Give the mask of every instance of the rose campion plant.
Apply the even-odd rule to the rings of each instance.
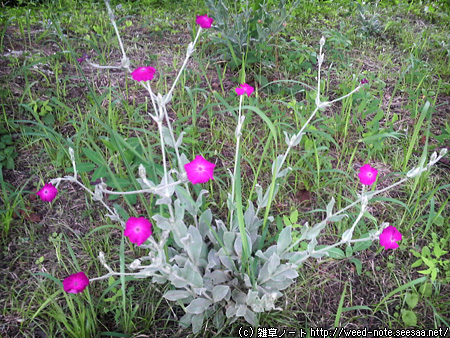
[[[178,79],[192,53],[203,28],[210,28],[213,20],[205,15],[195,18],[200,28],[194,42],[189,44],[185,60],[173,85],[166,95],[154,94],[149,84],[156,70],[152,67],[140,67],[131,73],[132,78],[148,91],[156,114],[148,114],[156,122],[160,135],[163,171],[160,183],[149,180],[144,165],[139,166],[137,182],[141,185],[141,190],[126,193],[150,193],[159,197],[155,204],[165,206],[169,216],[152,215],[156,230],[154,235],[152,222],[144,217],[129,217],[125,223],[116,209],[111,209],[103,200],[105,195],[114,193],[102,182],[96,185],[94,193],[78,180],[74,150],[68,148],[75,175],[54,179],[41,190],[40,197],[44,200],[51,200],[56,196],[58,184],[62,181],[69,181],[80,185],[108,210],[108,218],[121,224],[124,229],[124,235],[133,243],[149,252],[147,256],[135,260],[127,266],[133,273],[115,272],[107,263],[103,252],[99,252],[99,260],[108,272],[103,276],[89,280],[82,271],[70,276],[63,281],[64,291],[72,293],[82,292],[92,280],[106,279],[112,276],[132,275],[138,278],[151,278],[153,283],[163,284],[170,283],[174,289],[164,293],[164,298],[185,304],[185,315],[179,320],[182,326],[192,326],[194,333],[199,333],[205,320],[211,319],[217,328],[222,328],[226,318],[230,323],[241,317],[254,326],[258,325],[257,313],[280,309],[275,306],[283,291],[293,283],[298,275],[298,269],[309,257],[318,259],[330,255],[330,250],[338,246],[377,240],[387,249],[395,249],[402,236],[396,228],[385,223],[369,233],[368,237],[353,239],[354,231],[366,210],[367,205],[372,197],[430,169],[446,152],[434,153],[428,165],[410,170],[404,179],[382,190],[365,192],[365,187],[376,182],[378,171],[367,164],[363,165],[358,176],[363,189],[356,201],[340,211],[333,211],[335,201],[333,197],[326,208],[326,218],[311,226],[306,222],[302,227],[297,240],[293,241],[291,226],[286,226],[278,235],[277,241],[269,247],[264,247],[268,224],[274,221],[274,217],[268,216],[271,204],[278,191],[277,179],[286,175],[292,168],[282,169],[290,150],[300,143],[306,127],[318,111],[353,94],[362,87],[363,83],[351,92],[330,102],[322,102],[320,96],[320,73],[324,55],[322,51],[326,39],[321,38],[318,59],[318,78],[316,107],[307,121],[295,135],[289,135],[285,131],[287,151],[275,159],[272,166],[272,180],[264,193],[262,186],[256,185],[256,209],[253,202],[249,200],[247,209],[243,210],[240,182],[240,138],[245,117],[241,112],[244,93],[248,97],[254,92],[253,87],[244,83],[235,88],[236,94],[240,96],[238,121],[236,128],[236,151],[234,171],[229,170],[232,184],[232,192],[228,193],[227,206],[232,217],[226,222],[214,218],[210,208],[201,208],[207,191],[203,189],[195,196],[191,191],[192,185],[203,184],[213,179],[214,164],[198,154],[192,162],[180,151],[184,133],[174,134],[166,108]],[[344,217],[350,217],[343,212],[356,204],[361,204],[360,212],[350,228],[345,231],[340,241],[332,245],[319,248],[317,238],[328,223],[340,221]],[[177,167],[167,171],[166,147],[173,148]],[[307,250],[299,251],[293,250],[301,241],[307,244]],[[105,1],[113,26],[115,22],[108,0]],[[273,137],[277,138],[276,132],[270,128]],[[258,215],[265,209],[264,218]],[[127,63],[123,62],[127,71]],[[164,118],[167,126],[163,125]]]

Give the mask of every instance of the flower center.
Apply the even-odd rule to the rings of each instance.
[[[199,171],[197,172],[201,172],[205,171],[205,169],[201,164],[200,166],[198,166],[197,170]]]
[[[372,173],[370,172],[368,172],[367,175],[368,177],[372,177]]]
[[[140,227],[135,227],[135,232],[138,233],[142,230],[141,229]]]

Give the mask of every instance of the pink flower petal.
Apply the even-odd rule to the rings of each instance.
[[[84,272],[78,272],[80,273],[73,274],[69,276],[63,280],[63,285],[64,291],[68,292],[69,293],[79,293],[83,291],[88,285],[89,284],[89,280],[87,276],[86,276]]]
[[[50,183],[43,186],[36,194],[44,201],[52,201],[56,196],[58,191],[57,190],[52,184],[53,183]]]
[[[140,82],[141,81],[148,81],[152,80],[156,71],[156,69],[152,67],[148,66],[150,67],[140,67],[135,70],[131,73],[133,79]]]
[[[392,226],[389,226],[383,230],[379,237],[380,243],[381,246],[385,247],[385,250],[390,249],[395,249],[399,246],[397,242],[402,240],[402,234],[398,231],[396,227]]]
[[[235,89],[237,95],[243,95],[244,93],[247,94],[248,97],[253,93],[254,89],[253,87],[245,83],[240,85]]]
[[[243,88],[239,87],[238,86],[235,90],[237,95],[240,95],[238,96],[245,94],[245,90]]]
[[[213,171],[215,167],[215,164],[211,163],[204,159],[201,155],[197,155],[194,161],[184,165],[189,180],[194,184],[201,183],[206,183],[209,179],[213,179]]]
[[[361,184],[365,185],[369,185],[373,184],[376,180],[378,172],[375,168],[373,168],[368,164],[364,164],[360,169],[360,173],[358,174]]]
[[[151,222],[143,217],[135,218],[137,217],[130,217],[126,223],[126,227],[124,233],[125,236],[129,237],[130,242],[134,243],[139,246],[145,242],[152,234],[152,226]]]
[[[201,15],[203,16],[197,16],[196,19],[196,23],[201,26],[199,27],[206,28],[210,28],[212,24],[214,21],[214,19],[210,18],[206,15]]]

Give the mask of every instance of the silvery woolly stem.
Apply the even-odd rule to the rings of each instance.
[[[238,114],[238,124],[236,128],[236,138],[237,138],[236,142],[235,161],[232,182],[231,204],[233,205],[234,201],[235,191],[235,179],[236,179],[235,175],[237,168],[238,155],[240,143],[241,134],[239,130],[238,130],[241,117],[241,112],[243,97],[243,95],[240,95],[239,107]],[[232,208],[230,212],[230,231],[232,226],[234,209]]]
[[[330,218],[338,215],[342,213],[348,209],[362,201],[364,197],[369,199],[376,195],[377,195],[390,189],[401,184],[409,179],[415,176],[407,177],[385,188],[371,192],[364,193],[364,185],[363,187],[361,195],[357,200],[346,207],[340,210],[329,216],[324,220],[325,222]],[[442,155],[438,156],[435,160],[430,162],[425,168],[418,168],[417,174],[430,170],[431,166],[429,166],[430,164],[432,165],[436,163],[445,155],[446,151],[444,151]],[[299,239],[294,243],[284,250],[283,253],[287,252],[293,249],[297,245],[302,241]],[[330,247],[331,248],[336,246],[342,244],[342,240],[336,244]],[[360,212],[364,212],[363,207]],[[409,172],[413,172],[414,168]],[[322,249],[318,251],[326,251]]]
[[[69,153],[71,158],[74,171],[74,176],[72,177],[58,178],[50,181],[56,183],[56,187],[58,186],[61,181],[67,181],[74,182],[76,183],[93,197],[96,195],[81,182],[78,181],[77,176],[77,172],[73,148],[69,148]],[[116,211],[111,209],[102,199],[95,199],[98,200],[111,214],[112,215],[117,215]],[[119,221],[124,228],[124,223],[121,219]]]
[[[155,117],[158,116],[158,112],[157,105],[155,101],[156,96],[154,94],[151,88],[150,83],[151,82],[147,81],[143,83],[142,82],[142,86],[149,92],[153,107],[155,114],[156,114],[154,118],[151,114],[149,114],[155,121]]]
[[[317,96],[315,101],[316,107],[315,109],[308,119],[304,124],[298,133],[301,135],[310,122],[316,114],[319,108],[328,106],[332,103],[339,101],[351,95],[355,92],[359,90],[361,86],[359,86],[349,93],[330,102],[320,102],[320,80],[321,66],[323,61],[324,55],[322,51],[325,41],[326,40],[322,37],[320,41],[320,48],[318,62],[318,75]],[[289,145],[283,157],[279,167],[276,168],[276,172],[274,173],[275,177],[281,170],[285,160],[286,159],[291,148]]]
[[[167,97],[170,98],[175,87],[181,75],[181,74],[185,67],[189,58],[193,52],[194,50],[195,45],[199,37],[202,30],[202,27],[199,27],[196,38],[195,38],[193,43],[191,42],[188,47],[187,54],[186,52],[186,57],[174,82],[171,88],[167,94]]]
[[[200,35],[203,27],[199,27],[197,34],[193,42],[190,43],[187,49],[186,55],[185,59],[171,88],[165,96],[167,100],[170,100],[173,91],[183,71],[186,66],[187,62],[194,51],[195,46]],[[180,174],[185,172],[185,170],[181,163],[181,160],[179,152],[178,146],[176,142],[172,127],[167,113],[166,106],[167,102],[165,100],[164,108],[164,112],[168,127],[172,141],[173,142],[177,158],[177,161],[179,166]],[[187,183],[185,183],[186,190],[190,193],[189,187]],[[194,217],[196,222],[196,217]]]
[[[196,36],[194,42],[189,44],[185,59],[169,92],[165,95],[165,99],[163,107],[163,112],[167,122],[169,131],[173,142],[175,146],[175,150],[179,165],[180,173],[184,173],[184,169],[181,164],[179,151],[177,146],[175,140],[172,127],[167,114],[166,105],[171,96],[174,89],[186,65],[189,58],[192,54],[194,50],[195,45],[201,33],[202,29],[200,26]],[[105,4],[107,8],[108,14],[115,30],[119,43],[123,55],[122,64],[122,68],[129,70],[129,62],[125,52],[123,44],[115,21],[114,14],[109,4],[109,0],[105,0]],[[151,87],[148,81],[142,84],[148,91],[150,95],[155,113],[159,114],[158,113],[158,108],[155,102],[155,96],[152,91]],[[186,182],[185,187],[189,193],[189,188]]]
[[[126,273],[114,272],[110,272],[102,276],[90,279],[88,280],[91,282],[93,281],[106,279],[110,277],[111,276],[132,276],[136,277],[141,276],[145,277],[146,276],[145,274],[137,273]]]
[[[183,181],[179,180],[178,181],[168,184],[164,185],[164,186],[138,190],[122,192],[118,192],[107,190],[103,190],[103,193],[114,195],[128,195],[142,193],[146,193],[157,194],[156,190],[161,190],[169,187],[176,186],[182,183],[182,182]]]
[[[164,185],[166,186],[168,185],[167,168],[166,159],[166,155],[164,141],[162,127],[162,121],[158,121],[157,126],[158,124],[158,128],[160,135],[161,149],[163,160],[162,158],[163,163],[164,175]],[[168,206],[171,219],[175,218],[174,217],[174,214],[172,206],[171,202],[170,204],[169,202]],[[162,109],[162,106],[158,108]]]
[[[329,105],[333,103],[337,102],[344,99],[345,98],[352,95],[354,93],[358,91],[359,91],[359,90],[362,86],[360,85],[353,90],[345,95],[338,98],[329,102],[325,102],[324,104]]]
[[[125,67],[119,66],[102,66],[92,62],[88,60],[85,60],[85,62],[94,68],[101,69],[122,69]]]
[[[172,141],[174,144],[177,157],[180,168],[180,173],[184,172],[184,168],[182,168],[178,148],[176,145],[176,141],[174,136],[172,127],[166,109],[166,105],[171,98],[174,89],[183,71],[186,66],[188,60],[194,51],[194,48],[202,30],[200,26],[196,38],[189,45],[187,51],[186,56],[176,78],[173,83],[171,88],[168,93],[164,96],[165,100],[164,101],[164,116],[165,116]]]
[[[185,173],[185,170],[182,164],[180,155],[179,151],[179,147],[175,139],[175,138],[171,124],[169,120],[169,118],[165,104],[164,103],[163,109],[164,115],[166,119],[171,138],[174,146],[175,154],[176,152],[177,161],[179,168],[179,173],[181,174]],[[189,195],[191,195],[189,187],[188,182],[184,182],[184,186]],[[198,222],[197,215],[193,215],[195,225],[198,226]],[[163,139],[162,133],[161,135],[161,139]],[[166,181],[166,186],[168,185]]]
[[[105,0],[105,4],[107,8],[108,14],[109,16],[116,33],[118,40],[123,56],[122,62],[122,66],[128,70],[129,70],[129,62],[125,52],[123,44],[121,40],[119,32],[115,21],[114,14],[110,6],[109,1],[110,0]]]
[[[342,241],[340,241],[336,243],[325,247],[317,250],[312,250],[314,251],[310,254],[322,253],[320,252],[326,252],[330,249],[341,245],[344,244],[344,241],[340,240]],[[350,240],[351,241],[345,242],[351,244],[359,242],[364,242],[370,240],[370,235],[369,237],[357,239],[352,239]]]
[[[237,140],[236,143],[235,164],[232,182],[232,205],[230,213],[231,214],[230,223],[230,231],[233,223],[232,213],[233,215],[233,207],[235,191],[235,183],[238,179],[238,187],[236,193],[236,200],[237,216],[239,228],[239,232],[241,236],[242,248],[242,267],[247,270],[247,272],[251,279],[254,285],[254,271],[250,269],[249,260],[250,255],[249,248],[245,226],[245,221],[243,215],[242,205],[240,165],[240,141],[242,133],[241,131],[246,116],[241,116],[242,104],[243,98],[243,94],[240,97],[238,121],[235,133],[235,136]]]
[[[167,122],[168,129],[173,143],[179,167],[180,173],[181,174],[185,172],[185,170],[182,165],[178,146],[176,142],[172,127],[167,112],[166,105],[171,98],[174,89],[183,71],[186,66],[188,60],[194,51],[195,46],[202,30],[200,26],[195,39],[194,42],[189,44],[187,51],[186,56],[176,78],[173,83],[171,88],[168,93],[164,96],[164,100],[158,104],[160,110],[160,114],[164,116]],[[157,113],[157,108],[154,99],[154,95],[152,91],[149,83],[147,83],[146,89],[149,91],[152,101],[155,112]],[[184,185],[189,194],[190,190],[187,181]],[[196,224],[197,222],[196,217],[194,217]]]
[[[369,240],[373,240],[372,236],[373,234],[372,234],[368,237],[356,239],[352,239],[346,242],[342,240],[332,245],[327,246],[318,250],[314,250],[311,254],[311,255],[323,252],[328,252],[329,249],[339,246],[345,243],[351,244],[359,242],[364,242]],[[389,225],[389,223],[382,223],[381,228],[385,228],[384,227]],[[359,217],[358,219],[355,223],[359,222]],[[311,256],[308,253],[307,257]],[[377,232],[375,234],[376,235],[379,233]],[[378,231],[381,233],[381,230]],[[361,212],[360,215],[362,216]]]
[[[273,198],[272,192],[275,187],[275,183],[277,175],[280,172],[286,158],[291,147],[290,148],[290,144],[278,167],[277,162],[275,162],[275,170],[273,174],[271,182],[268,189],[272,191],[269,198],[270,200],[267,205],[263,223],[263,230],[262,239],[259,245],[259,249],[261,249],[264,243],[267,231],[266,226],[268,215],[268,208],[272,202]],[[323,59],[322,48],[325,42],[323,36],[320,41],[320,48],[318,62],[318,78],[317,95],[315,100],[316,108],[302,127],[299,133],[297,133],[301,135],[303,131],[321,107],[326,107],[329,103],[320,103],[320,78],[321,66]]]

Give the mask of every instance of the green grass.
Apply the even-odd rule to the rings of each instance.
[[[126,79],[122,71],[93,69],[75,59],[87,52],[96,64],[119,64],[122,54],[102,2],[62,0],[36,7],[9,8],[2,10],[0,32],[1,70],[2,124],[12,135],[18,154],[15,171],[3,169],[1,178],[0,213],[2,248],[0,256],[0,334],[5,337],[28,337],[44,333],[48,337],[128,337],[139,336],[178,337],[193,336],[191,329],[179,330],[178,323],[184,313],[183,305],[166,301],[162,296],[169,287],[146,280],[138,281],[122,279],[94,281],[82,295],[64,294],[59,281],[75,271],[84,270],[90,278],[106,274],[97,257],[102,250],[109,264],[119,270],[147,252],[124,241],[120,229],[105,215],[105,211],[76,185],[61,184],[57,199],[47,204],[31,196],[48,180],[70,174],[69,146],[74,147],[77,163],[88,163],[78,171],[84,185],[109,174],[116,191],[138,188],[135,177],[139,163],[145,164],[149,178],[155,181],[162,171],[158,129],[145,112],[152,109],[139,85]],[[411,168],[428,159],[433,151],[450,145],[450,137],[437,139],[449,118],[450,86],[449,7],[443,2],[425,2],[388,1],[365,8],[366,21],[358,21],[356,3],[345,1],[305,1],[271,46],[261,52],[261,61],[246,67],[246,81],[255,86],[257,92],[247,103],[259,111],[243,109],[246,118],[241,139],[240,162],[242,202],[256,198],[255,182],[266,188],[270,185],[272,161],[286,150],[283,130],[291,134],[301,129],[313,110],[317,72],[315,57],[320,36],[327,36],[321,91],[323,99],[332,100],[354,89],[362,78],[368,78],[370,85],[319,113],[299,145],[285,161],[294,170],[283,178],[270,211],[276,222],[267,224],[267,240],[274,240],[284,226],[283,218],[298,210],[296,224],[315,223],[332,197],[336,198],[336,207],[343,208],[358,197],[357,170],[366,162],[379,169],[378,190],[399,180]],[[430,256],[440,271],[435,282],[422,273],[428,266],[411,267],[417,259],[411,251],[422,252],[422,247],[449,247],[449,154],[429,172],[371,200],[368,210],[373,217],[364,217],[355,231],[361,236],[385,221],[395,226],[404,234],[398,250],[385,252],[375,241],[369,248],[338,259],[309,260],[300,268],[297,282],[277,304],[283,310],[259,314],[260,327],[285,328],[348,327],[357,328],[406,328],[414,315],[417,320],[416,328],[431,329],[450,325],[450,255]],[[189,159],[200,153],[216,162],[215,180],[203,185],[210,191],[205,204],[222,220],[229,219],[226,203],[231,180],[226,169],[234,167],[235,130],[238,102],[233,92],[241,73],[216,58],[217,47],[206,39],[198,48],[174,92],[169,114],[176,134],[186,131],[182,150]],[[159,71],[151,84],[155,93],[167,92],[184,57],[196,16],[208,12],[203,1],[143,1],[123,3],[116,13],[121,37],[134,66],[151,65]],[[110,206],[117,202],[129,216],[167,214],[151,196],[140,196],[109,201]],[[334,244],[360,213],[351,208],[349,218],[327,226],[320,244]],[[238,337],[244,319],[215,330],[212,323],[204,324],[201,336]],[[93,161],[89,149],[102,155]],[[427,13],[423,6],[435,6]],[[380,28],[372,19],[380,19]]]

